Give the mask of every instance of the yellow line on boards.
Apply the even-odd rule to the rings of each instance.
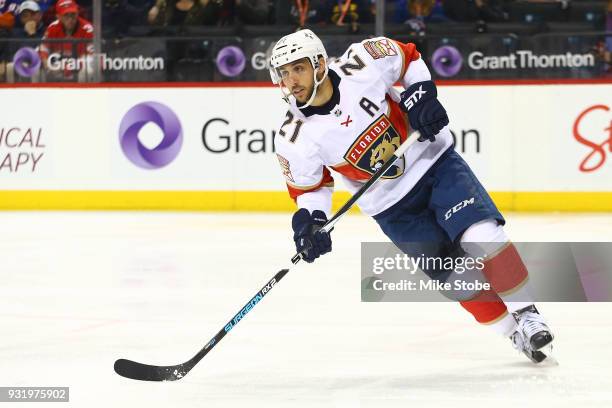
[[[0,192],[0,209],[5,210],[172,210],[195,211],[293,211],[296,206],[285,191],[113,191],[11,190]],[[612,211],[612,192],[492,192],[491,196],[502,211],[521,211],[526,212],[539,211],[596,212]],[[336,210],[351,196],[345,192],[336,192],[333,197],[333,206]]]

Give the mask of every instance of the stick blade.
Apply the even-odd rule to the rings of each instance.
[[[183,364],[172,366],[156,366],[144,364],[125,359],[118,359],[114,365],[115,372],[121,376],[131,379],[145,381],[175,381],[184,377],[189,371]]]

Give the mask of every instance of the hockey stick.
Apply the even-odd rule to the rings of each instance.
[[[181,364],[169,366],[162,366],[148,365],[125,359],[120,359],[115,362],[114,369],[117,374],[127,378],[146,381],[174,381],[182,378],[225,337],[227,333],[243,319],[248,312],[254,308],[289,271],[288,267],[279,271],[267,283],[201,350],[189,360]],[[414,132],[396,151],[372,176],[332,217],[322,228],[329,232],[338,221],[375,182],[381,178],[397,159],[403,156],[405,152],[414,141],[419,138],[418,132]],[[303,253],[299,253],[291,258],[292,264],[296,264],[302,259]]]

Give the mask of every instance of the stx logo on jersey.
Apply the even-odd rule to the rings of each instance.
[[[374,59],[378,59],[383,58],[389,56],[398,56],[398,51],[394,46],[389,39],[383,39],[375,41],[366,41],[363,45],[366,50]]]
[[[383,114],[377,119],[362,133],[348,150],[344,156],[345,160],[353,166],[371,175],[389,159],[401,144],[401,139],[399,134],[387,116]],[[395,178],[403,174],[404,163],[402,158],[399,165],[392,166],[382,178]]]
[[[404,102],[404,106],[405,106],[407,110],[410,110],[422,97],[427,92],[423,90],[422,84],[416,91],[412,93],[408,99]]]

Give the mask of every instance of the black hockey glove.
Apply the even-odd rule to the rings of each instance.
[[[413,84],[401,94],[400,107],[407,113],[411,127],[415,130],[419,131],[421,135],[418,140],[421,142],[427,139],[431,142],[435,142],[435,135],[445,126],[449,123],[449,120],[446,111],[437,98],[437,90],[433,81],[425,81]]]
[[[296,246],[297,253],[303,253],[303,258],[306,262],[311,263],[319,256],[332,251],[330,234],[320,228],[328,221],[324,211],[316,210],[311,215],[307,209],[302,208],[293,215],[292,226],[294,233],[294,239]]]

